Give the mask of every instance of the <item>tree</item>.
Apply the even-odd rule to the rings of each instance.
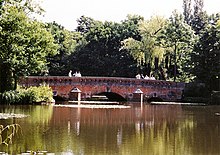
[[[48,23],[47,26],[48,31],[50,31],[54,38],[56,44],[58,44],[58,52],[56,55],[47,57],[47,59],[50,63],[48,64],[49,70],[49,74],[52,75],[63,75],[67,73],[70,69],[68,66],[69,64],[68,60],[70,55],[76,51],[76,47],[78,46],[78,43],[82,38],[81,34],[78,32],[72,32],[65,29],[64,28],[64,27],[54,22],[52,23]]]
[[[124,40],[122,43],[122,49],[125,49],[130,52],[130,53],[137,62],[137,65],[141,68],[143,68],[148,64],[147,74],[149,75],[151,71],[151,68],[155,68],[154,69],[155,74],[158,70],[158,65],[159,61],[163,58],[164,52],[164,48],[162,48],[157,40],[157,38],[160,32],[165,24],[166,20],[163,18],[158,16],[154,16],[149,20],[145,21],[143,20],[139,21],[138,26],[139,33],[141,37],[141,40],[137,40],[133,38],[129,38]]]
[[[209,91],[216,90],[220,90],[220,85],[219,81],[220,75],[220,28],[218,24],[219,24],[219,15],[217,14],[216,16],[212,16],[208,25],[203,32],[193,51],[192,56],[192,60],[194,68],[193,67],[193,72],[196,77],[196,80],[199,82],[205,83]]]
[[[208,17],[205,11],[203,10],[204,6],[204,0],[194,0],[194,4],[192,9],[192,1],[190,0],[183,0],[183,14],[185,22],[192,27],[192,28],[195,32],[196,35],[200,35],[200,33],[205,27],[206,26]]]
[[[3,4],[4,0],[0,0],[0,10]]]
[[[220,19],[216,22],[217,24],[217,29],[220,29]]]
[[[186,22],[186,23],[190,25],[191,21],[192,13],[192,7],[191,9],[192,2],[191,1],[193,0],[183,0],[183,13],[184,19]]]
[[[51,55],[56,54],[57,50],[57,46],[54,42],[53,36],[45,29],[45,25],[29,18],[22,7],[18,5],[14,5],[5,3],[1,10],[0,27],[1,31],[0,32],[0,45],[1,43],[0,52],[0,67],[2,72],[0,76],[1,76],[1,92],[4,92],[5,90],[14,89],[16,88],[17,82],[19,76],[27,76],[33,74],[44,72],[47,70],[46,65],[47,64],[46,57],[51,54]],[[11,85],[14,81],[13,88],[6,86]],[[2,82],[6,80],[8,82]],[[2,74],[5,72],[7,74]]]
[[[190,68],[190,67],[187,62],[190,61],[190,54],[195,41],[195,37],[194,32],[189,25],[184,22],[183,16],[179,14],[175,11],[172,16],[170,18],[168,23],[164,28],[161,37],[160,37],[163,41],[164,47],[169,48],[170,50],[170,65],[173,65],[173,79],[175,82],[178,76],[179,80],[188,80],[188,71],[185,69]]]
[[[81,33],[82,34],[87,34],[85,33],[89,32],[90,28],[93,26],[95,26],[93,25],[97,22],[95,20],[89,17],[83,16],[81,16],[78,20],[77,18],[78,27],[77,25],[76,31]]]
[[[200,33],[205,27],[207,23],[207,19],[208,17],[205,11],[203,11],[204,4],[203,0],[193,0],[195,1],[194,10],[192,17],[191,24],[192,27],[195,32],[195,34],[199,35]]]
[[[106,21],[106,22],[97,21],[90,18],[83,18],[93,22],[82,22],[85,23],[92,23],[90,24],[81,25],[80,27],[83,27],[82,32],[83,37],[82,42],[85,43],[77,47],[76,52],[71,55],[69,62],[71,62],[72,70],[77,70],[81,71],[83,75],[98,76],[115,76],[134,77],[136,70],[135,62],[129,53],[124,50],[120,50],[121,45],[121,41],[130,36],[135,37],[139,37],[138,30],[137,21],[143,18],[139,16],[128,16],[128,18],[120,23],[115,23]]]
[[[126,39],[130,37],[131,37],[136,40],[141,40],[141,36],[139,32],[139,22],[144,21],[144,18],[138,15],[133,15],[129,14],[131,15],[127,15],[127,20],[126,18],[123,22],[122,20],[121,27],[121,32],[122,30],[121,34],[122,36],[120,37]]]

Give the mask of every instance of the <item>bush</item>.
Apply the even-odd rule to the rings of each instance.
[[[35,87],[31,87],[27,89],[28,93],[32,94],[33,96],[33,102],[51,102],[53,98],[53,95],[52,90],[49,86],[41,85],[43,86]]]
[[[0,102],[4,104],[11,104],[17,102],[19,102],[20,98],[19,93],[16,91],[7,91],[5,92],[0,94]]]
[[[209,92],[205,85],[206,84],[200,83],[189,83],[187,84],[186,85],[186,86],[184,90],[184,96],[187,97],[209,97]]]
[[[22,88],[18,88],[17,91],[9,91],[2,93],[0,93],[0,103],[3,104],[32,104],[42,102],[51,102],[53,99],[53,95],[52,90],[49,86],[43,85],[42,86],[36,87]]]
[[[20,101],[16,104],[33,104],[35,100],[35,96],[33,92],[28,90],[29,89],[19,89]]]

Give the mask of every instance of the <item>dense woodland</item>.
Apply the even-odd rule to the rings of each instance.
[[[220,14],[216,14],[208,15],[204,9],[203,0],[183,0],[183,12],[178,12],[174,10],[172,15],[167,19],[160,16],[153,16],[149,19],[145,19],[139,15],[128,15],[127,18],[118,23],[110,21],[101,22],[90,17],[82,16],[78,18],[76,30],[72,31],[66,30],[63,26],[55,22],[51,23],[42,23],[34,18],[34,14],[41,14],[43,10],[36,4],[29,0],[0,0],[0,69],[0,92],[3,92],[16,89],[18,78],[22,76],[39,75],[56,75],[67,76],[69,71],[80,71],[83,76],[100,76],[123,77],[134,77],[139,73],[144,75],[153,76],[158,80],[165,80],[203,83],[209,92],[220,89],[220,85],[219,81],[220,75]]]

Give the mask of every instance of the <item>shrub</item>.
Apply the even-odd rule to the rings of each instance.
[[[28,92],[33,95],[33,102],[51,102],[53,98],[53,95],[52,90],[49,86],[43,85],[42,86],[36,87],[31,87],[27,89]]]
[[[38,87],[34,87],[24,88],[18,87],[17,91],[9,91],[2,93],[0,93],[0,103],[3,104],[30,104],[42,102],[51,102],[53,99],[53,95],[52,90],[49,86],[43,85],[42,85]]]
[[[0,102],[4,104],[10,104],[15,103],[20,101],[20,97],[18,92],[16,91],[7,91],[5,92],[0,94]]]
[[[190,83],[186,84],[186,86],[184,90],[184,96],[187,97],[208,97],[209,95],[208,89],[206,88],[205,84],[201,83]]]
[[[21,88],[23,89],[19,89],[20,101],[19,100],[18,104],[33,104],[34,100],[35,102],[35,97],[33,92],[28,90],[28,89]]]

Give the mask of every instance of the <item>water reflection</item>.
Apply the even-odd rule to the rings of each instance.
[[[12,112],[21,114],[30,115],[30,117],[11,120],[0,120],[0,124],[15,123],[20,124],[24,133],[22,137],[17,137],[10,146],[6,148],[0,147],[0,151],[8,152],[15,154],[25,152],[29,150],[36,151],[46,151],[49,153],[62,154],[60,153],[77,154],[119,154],[123,155],[136,154],[156,154],[161,155],[168,154],[209,155],[218,154],[220,151],[220,116],[216,116],[215,113],[220,111],[220,106],[191,106],[169,105],[146,105],[141,108],[140,106],[133,106],[128,109],[95,109],[77,108],[63,107],[41,106],[26,106],[2,107],[0,113],[5,112],[7,113]]]

